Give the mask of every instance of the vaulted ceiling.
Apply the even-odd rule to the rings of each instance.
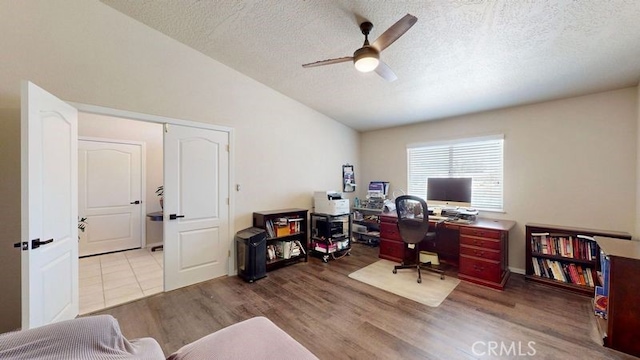
[[[364,131],[585,94],[639,85],[640,80],[640,0],[434,0],[220,0],[100,0],[105,4],[302,103],[356,130]],[[301,64],[351,55],[362,46],[364,38],[359,28],[359,23],[369,20],[374,26],[369,37],[371,42],[408,12],[417,17],[417,23],[399,39],[381,53],[381,59],[397,74],[397,81],[387,82],[375,73],[359,73],[350,62],[303,69]]]

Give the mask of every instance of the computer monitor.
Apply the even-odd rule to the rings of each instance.
[[[465,207],[467,208],[471,206],[472,188],[472,178],[427,178],[427,202],[429,207]]]

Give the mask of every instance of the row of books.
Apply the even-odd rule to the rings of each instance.
[[[305,247],[297,240],[293,241],[277,241],[272,244],[267,245],[267,260],[283,259],[287,259],[299,256],[306,253]]]
[[[601,271],[597,273],[599,278],[602,286],[596,286],[595,290],[595,294],[594,307],[595,314],[607,320],[608,299],[609,289],[610,259],[601,251],[600,256]]]
[[[344,250],[349,248],[349,244],[350,240],[346,239],[341,241],[313,241],[313,250],[323,253],[332,253]]]
[[[598,256],[598,247],[593,238],[593,237],[582,235],[573,236],[559,235],[555,235],[547,233],[532,233],[531,245],[533,253],[539,253],[592,261]]]
[[[274,238],[286,236],[297,233],[301,232],[302,228],[302,218],[294,218],[280,217],[282,218],[270,219],[266,220],[265,225],[266,230],[269,238]]]
[[[532,263],[535,275],[567,283],[570,283],[585,286],[594,287],[595,285],[591,268],[571,263],[563,263],[556,260],[534,257],[532,259]]]

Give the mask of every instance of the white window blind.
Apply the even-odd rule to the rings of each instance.
[[[411,145],[407,146],[408,172],[408,194],[418,196],[426,199],[427,189],[427,178],[432,177],[472,177],[472,207],[483,210],[503,211],[503,135],[495,136],[434,143]]]

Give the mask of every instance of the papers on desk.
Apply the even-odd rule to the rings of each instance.
[[[466,219],[454,218],[452,218],[444,216],[439,216],[429,215],[429,220],[434,221],[443,221],[450,223],[467,224],[471,224],[475,222],[476,221]]]

